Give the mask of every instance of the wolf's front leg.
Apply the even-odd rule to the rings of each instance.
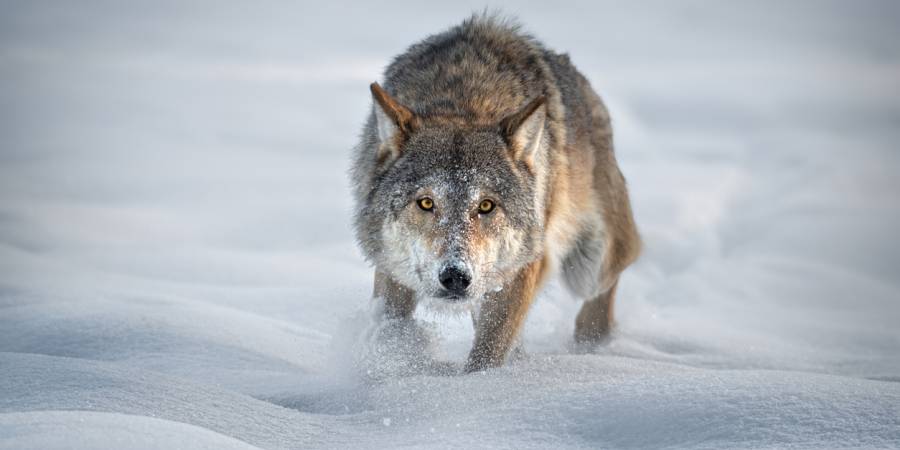
[[[546,265],[542,260],[538,260],[521,269],[514,279],[506,285],[502,291],[488,294],[481,308],[477,322],[475,340],[465,368],[466,373],[502,365],[510,349],[516,340],[529,308],[543,280]]]
[[[383,314],[385,318],[392,319],[410,319],[416,308],[416,297],[414,292],[410,289],[400,284],[388,275],[381,271],[376,269],[374,284],[374,297],[384,302],[383,309]]]

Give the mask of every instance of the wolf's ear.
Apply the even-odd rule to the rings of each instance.
[[[500,123],[500,131],[509,148],[514,159],[525,161],[529,166],[533,166],[535,158],[538,154],[538,150],[545,144],[544,128],[546,117],[546,97],[541,95],[529,102],[517,111],[503,119]]]
[[[402,144],[417,127],[419,121],[416,115],[408,108],[401,104],[387,93],[378,83],[372,83],[370,87],[375,104],[376,125],[378,134],[380,159],[388,152],[394,157],[399,156],[399,148]]]

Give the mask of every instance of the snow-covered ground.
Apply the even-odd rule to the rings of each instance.
[[[551,47],[568,53],[610,104],[620,158],[647,250],[620,284],[616,338],[593,354],[572,353],[568,343],[578,305],[554,282],[538,300],[524,329],[526,355],[503,368],[469,376],[439,374],[420,363],[434,360],[461,364],[473,333],[468,318],[420,312],[422,344],[374,342],[370,310],[371,269],[364,264],[350,234],[349,155],[370,105],[367,86],[393,56],[418,39],[458,22],[483,3],[256,3],[4,2],[0,13],[0,448],[342,448],[853,447],[900,447],[900,34],[900,8],[896,2],[784,2],[534,3],[503,6]]]

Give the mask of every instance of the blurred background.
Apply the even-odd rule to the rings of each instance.
[[[393,57],[413,43],[490,6],[509,14],[551,49],[568,54],[608,104],[612,115],[619,163],[629,183],[636,217],[645,241],[645,253],[620,284],[617,337],[583,364],[604,364],[616,358],[677,365],[706,370],[779,370],[887,381],[900,380],[900,109],[900,4],[891,1],[627,2],[313,2],[81,2],[7,1],[0,3],[0,352],[102,361],[218,386],[283,405],[313,404],[326,411],[350,401],[321,386],[343,324],[368,307],[372,273],[356,248],[349,224],[353,213],[347,173],[351,154],[371,105],[368,89]],[[526,348],[538,355],[565,355],[578,304],[553,282],[533,307],[525,333]],[[472,337],[468,318],[444,318],[423,311],[419,318],[434,332],[440,358],[461,361]],[[23,387],[8,383],[5,412],[37,409],[38,400],[15,396]],[[234,431],[245,441],[271,447],[295,441],[266,441],[264,431]],[[377,403],[366,406],[354,420],[383,423]],[[45,362],[18,360],[4,367],[44,367]],[[80,409],[79,395],[54,409]],[[898,395],[894,382],[873,389]],[[65,371],[67,361],[46,366]],[[150,407],[126,412],[149,415]]]

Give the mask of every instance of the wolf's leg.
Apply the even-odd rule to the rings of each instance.
[[[528,265],[519,272],[511,283],[505,286],[502,291],[491,294],[485,298],[477,322],[474,344],[465,367],[465,372],[470,372],[502,365],[510,349],[515,342],[528,310],[541,284],[546,267],[545,263],[540,260]]]
[[[618,281],[615,281],[609,289],[584,303],[576,319],[575,330],[575,339],[576,343],[584,345],[595,345],[604,339],[609,333],[612,327],[613,321],[613,311],[616,289]]]
[[[403,286],[381,271],[376,269],[374,285],[374,297],[383,299],[384,303],[384,317],[392,319],[410,319],[416,307],[416,300],[415,293],[411,290]]]

